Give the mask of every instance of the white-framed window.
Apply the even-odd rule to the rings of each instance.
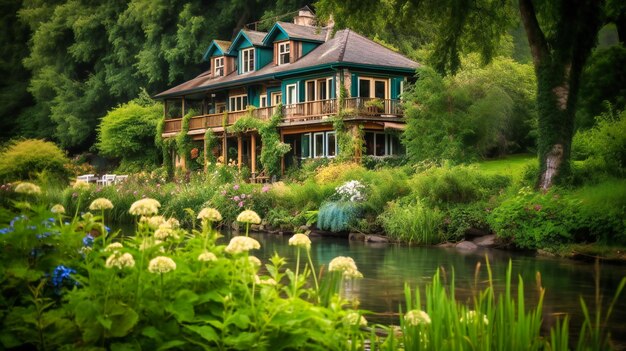
[[[278,65],[280,65],[285,64],[290,62],[290,43],[291,42],[287,41],[278,44]]]
[[[297,104],[298,102],[297,88],[297,84],[291,84],[286,86],[286,105],[290,105]]]
[[[223,76],[224,74],[224,57],[219,57],[215,59],[214,76],[217,77]]]
[[[260,100],[259,107],[262,108],[266,107],[268,106],[267,101],[267,94],[264,94],[260,96]]]
[[[389,92],[388,91],[388,79],[364,78],[359,77],[358,82],[358,97],[371,98],[388,99]]]
[[[310,158],[311,156],[311,133],[306,133],[301,135],[301,158]]]
[[[317,133],[313,133],[313,157],[316,158],[320,158],[325,156],[325,133],[323,132],[319,132]]]
[[[326,146],[325,144],[326,157],[331,158],[336,156],[337,154],[337,149],[336,134],[333,130],[332,132],[327,132],[326,135]]]
[[[273,93],[270,93],[271,103],[272,105],[270,106],[276,106],[282,102],[282,93],[280,92],[272,92]]]
[[[303,159],[308,158],[324,158],[322,157],[332,158],[336,156],[338,152],[338,146],[336,140],[336,131],[330,131],[328,132],[305,133],[301,135],[301,153],[300,157]]]
[[[229,97],[229,111],[233,112],[236,111],[242,111],[246,109],[248,104],[248,99],[247,95],[243,94],[245,95],[241,95],[233,96]]]
[[[248,48],[250,49],[245,49],[241,51],[241,73],[246,73],[254,71],[254,65],[255,55],[254,48]]]

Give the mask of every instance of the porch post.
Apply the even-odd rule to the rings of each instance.
[[[222,144],[222,161],[223,165],[227,165],[228,162],[227,157],[227,136],[226,131],[225,129],[223,133]]]
[[[253,133],[251,133],[251,173],[253,177],[256,175],[256,135]]]
[[[242,137],[240,133],[237,138],[238,148],[238,170],[241,171],[241,165],[243,160],[242,149]]]
[[[182,97],[182,116],[180,117],[184,117],[185,115],[185,107],[186,109],[185,99],[186,98]]]

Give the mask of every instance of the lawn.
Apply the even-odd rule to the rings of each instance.
[[[495,174],[506,175],[510,175],[515,183],[517,181],[523,176],[524,171],[528,165],[535,163],[537,159],[535,155],[529,154],[518,154],[494,160],[489,160],[475,163],[476,168],[485,174],[491,175]]]

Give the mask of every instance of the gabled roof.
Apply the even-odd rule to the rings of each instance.
[[[231,43],[230,41],[218,40],[212,40],[212,41],[207,50],[203,56],[203,61],[207,61],[210,57],[215,56],[219,56],[227,54],[228,50],[229,46],[230,48]],[[216,55],[214,54],[217,53]]]
[[[206,72],[191,80],[156,95],[155,98],[160,99],[204,91],[229,87],[271,79],[275,79],[310,71],[325,69],[332,67],[342,67],[365,68],[384,70],[406,74],[412,74],[420,64],[407,58],[402,55],[387,48],[348,29],[337,31],[334,38],[320,45],[305,56],[293,63],[277,66],[269,64],[255,71],[243,74],[232,73],[226,76],[211,78]]]
[[[263,42],[266,46],[271,45],[277,35],[282,32],[287,37],[292,40],[319,42],[324,42],[326,37],[327,29],[316,27],[304,26],[286,22],[276,22],[272,28],[267,34]]]
[[[237,54],[231,52],[236,49],[240,46],[242,41],[247,41],[253,46],[264,46],[263,40],[267,34],[266,32],[262,32],[245,29],[241,29],[235,38],[232,42],[228,50],[228,52],[232,54]]]

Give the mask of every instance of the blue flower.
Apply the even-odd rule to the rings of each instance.
[[[110,227],[106,226],[105,225],[105,229],[107,233],[110,233]]]
[[[10,227],[14,227],[16,222],[21,221],[27,219],[24,215],[20,215],[15,217],[10,221]]]
[[[0,234],[6,234],[13,231],[13,228],[12,227],[9,227],[5,228],[1,228],[0,230]]]
[[[87,234],[82,240],[84,246],[89,247],[93,246],[94,241],[94,237],[90,234]]]
[[[72,281],[76,284],[77,283],[70,275],[76,273],[74,269],[66,267],[62,265],[58,265],[54,270],[52,274],[52,278],[51,280],[54,287],[58,289],[62,286],[65,280]]]

